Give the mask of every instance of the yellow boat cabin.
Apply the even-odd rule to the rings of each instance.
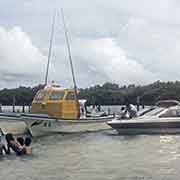
[[[32,112],[35,113],[47,114],[51,116],[56,118],[71,119],[78,119],[80,116],[80,107],[75,95],[75,90],[73,89],[64,88],[60,87],[56,87],[50,86],[52,87],[45,87],[45,88],[38,91],[35,96],[32,103]]]

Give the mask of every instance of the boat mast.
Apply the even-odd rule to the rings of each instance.
[[[51,54],[52,50],[52,46],[54,34],[55,19],[56,15],[56,10],[54,10],[54,13],[52,23],[51,33],[50,37],[50,41],[48,55],[48,60],[46,69],[45,80],[44,86],[46,86],[48,81],[49,66],[50,62]]]
[[[69,58],[71,70],[73,80],[75,95],[75,97],[78,104],[78,98],[77,87],[76,83],[74,70],[73,65],[71,53],[70,42],[69,44],[68,33],[67,28],[65,23],[64,12],[63,14],[63,10],[61,7],[61,13],[62,19],[64,30],[66,42],[68,51]]]

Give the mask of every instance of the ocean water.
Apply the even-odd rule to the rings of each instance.
[[[173,180],[180,179],[180,135],[148,135],[126,136],[120,136],[113,130],[108,130],[106,131],[101,131],[93,133],[59,134],[55,134],[50,136],[35,138],[33,140],[33,155],[31,156],[18,157],[15,155],[7,155],[0,158],[0,179],[15,180],[51,180],[122,180]]]

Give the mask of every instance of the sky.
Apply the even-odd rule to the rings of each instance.
[[[97,84],[102,84],[106,82],[118,83],[121,86],[129,84],[143,85],[151,83],[158,80],[165,81],[173,81],[180,80],[180,1],[176,0],[114,0],[75,0],[11,0],[0,1],[0,88],[11,88],[21,86],[33,86],[44,82],[47,60],[53,12],[56,8],[57,12],[63,7],[68,32],[77,85],[84,88]],[[56,16],[55,31],[48,80],[49,85],[53,81],[62,86],[73,86],[71,73],[61,16],[59,14]]]

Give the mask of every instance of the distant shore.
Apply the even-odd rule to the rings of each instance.
[[[171,99],[180,100],[180,81],[165,82],[157,81],[153,83],[148,85],[133,85],[135,84],[127,85],[122,86],[114,83],[105,83],[102,85],[95,85],[91,87],[85,88],[80,88],[79,99],[87,99],[87,105],[122,105],[128,102],[135,104],[147,105],[151,105],[159,100],[166,99]],[[24,106],[30,106],[34,97],[38,90],[43,88],[43,85],[39,85],[34,87],[21,87],[13,89],[4,89],[0,90],[0,104],[5,105],[11,105],[15,103],[15,105]]]

